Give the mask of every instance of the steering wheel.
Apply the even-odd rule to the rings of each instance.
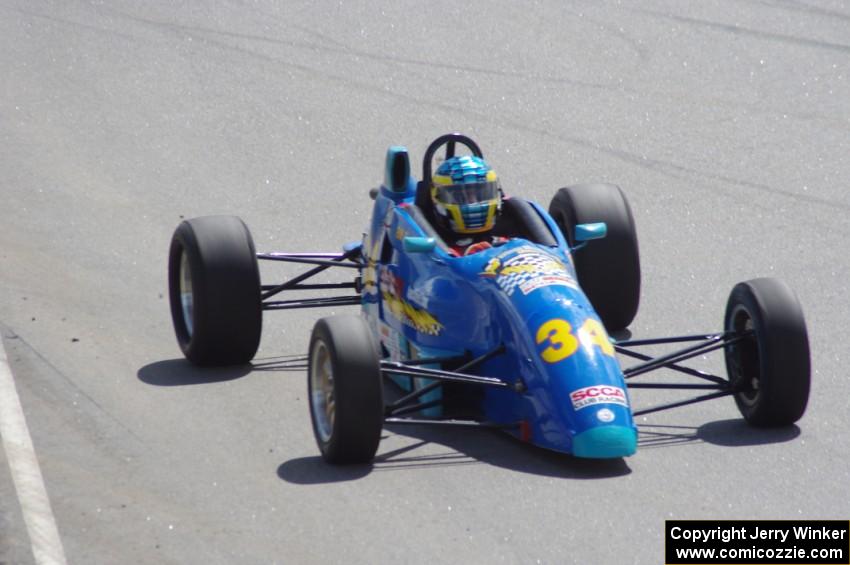
[[[446,146],[445,157],[446,160],[455,156],[455,152],[456,144],[460,144],[468,148],[474,156],[483,158],[483,154],[477,143],[467,136],[459,133],[449,133],[441,136],[434,140],[428,147],[425,153],[423,161],[423,173],[422,180],[429,183],[431,178],[432,170],[432,161],[435,154],[444,144]]]

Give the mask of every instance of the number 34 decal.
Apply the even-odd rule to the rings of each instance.
[[[541,345],[548,345],[540,353],[543,360],[549,363],[554,363],[564,360],[576,352],[582,343],[587,347],[594,345],[598,346],[603,353],[613,357],[615,351],[602,324],[597,319],[587,319],[575,333],[571,324],[563,319],[556,318],[543,323],[536,332],[536,344]]]

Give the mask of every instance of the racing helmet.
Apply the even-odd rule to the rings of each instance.
[[[501,207],[501,188],[495,171],[480,157],[465,155],[450,158],[441,163],[432,176],[431,194],[437,215],[441,217],[456,234],[472,234],[490,231],[495,225],[496,217]]]

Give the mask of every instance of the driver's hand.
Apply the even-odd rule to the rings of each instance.
[[[481,242],[475,243],[469,246],[464,252],[464,256],[466,256],[488,249],[493,247],[489,242],[483,241],[485,242]]]

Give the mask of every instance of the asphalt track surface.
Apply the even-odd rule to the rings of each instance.
[[[1,0],[0,19],[0,316],[3,338],[68,563],[661,563],[664,519],[849,518],[850,514],[847,317],[850,313],[850,7],[843,1],[569,2],[170,2]],[[639,228],[644,282],[640,312],[631,329],[636,337],[718,330],[729,291],[736,282],[760,276],[779,276],[795,289],[805,309],[812,347],[813,389],[807,415],[794,427],[766,431],[747,428],[729,399],[640,418],[640,447],[636,456],[611,462],[583,461],[525,446],[495,432],[389,428],[373,466],[335,469],[322,463],[311,435],[304,370],[288,360],[305,352],[311,324],[329,311],[298,311],[267,316],[257,366],[201,372],[182,360],[170,326],[165,271],[169,238],[181,218],[229,212],[245,218],[260,250],[332,250],[360,237],[370,212],[368,189],[380,182],[386,146],[407,144],[416,163],[430,139],[454,129],[476,137],[510,193],[547,203],[558,186],[588,181],[614,181],[627,191]],[[0,452],[0,562],[32,563],[33,555],[4,455]],[[638,390],[637,407],[671,396]],[[722,372],[720,356],[696,364]]]

